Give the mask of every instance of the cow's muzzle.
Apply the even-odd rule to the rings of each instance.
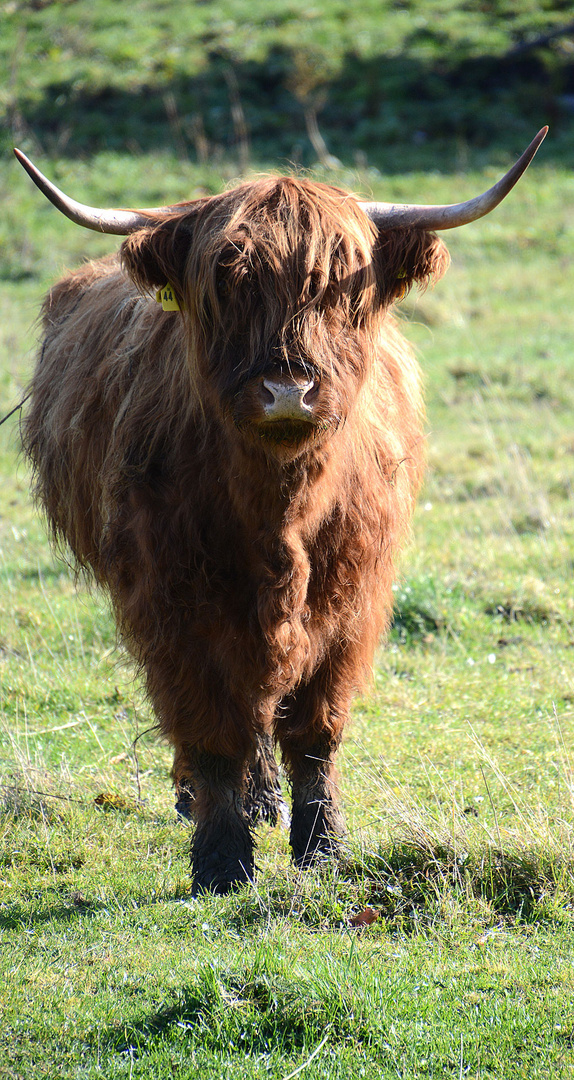
[[[235,426],[249,438],[256,438],[272,454],[286,459],[296,455],[325,435],[329,430],[338,424],[338,418],[331,417],[325,401],[324,387],[317,373],[301,365],[291,364],[288,370],[282,370],[277,366],[273,366],[249,381],[243,392],[237,394],[234,401],[232,414]]]

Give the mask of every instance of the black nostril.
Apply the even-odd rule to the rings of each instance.
[[[314,404],[318,396],[319,390],[319,380],[314,380],[310,385],[308,390],[302,395],[302,402],[305,406],[310,407]]]
[[[272,405],[275,401],[275,395],[270,385],[266,380],[262,380],[262,384],[260,390],[260,398],[263,405]]]

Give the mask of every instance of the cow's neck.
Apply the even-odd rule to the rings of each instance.
[[[265,700],[270,693],[281,697],[312,672],[316,663],[316,644],[311,630],[308,592],[312,572],[310,554],[313,541],[323,524],[333,515],[337,502],[345,488],[345,468],[348,451],[346,438],[337,433],[329,445],[286,466],[267,460],[261,455],[230,448],[227,471],[229,496],[241,525],[245,542],[240,555],[243,570],[251,575],[257,598],[257,623],[265,641],[265,659],[259,685],[265,687]]]
[[[283,464],[261,453],[257,447],[254,452],[248,444],[232,444],[226,452],[229,497],[237,515],[251,535],[282,537],[297,535],[305,542],[316,534],[322,523],[332,512],[338,496],[345,487],[345,475],[348,456],[348,432],[339,432],[321,448],[314,448],[291,463]]]

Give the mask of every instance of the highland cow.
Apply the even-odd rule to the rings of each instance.
[[[417,364],[389,309],[408,288],[438,279],[447,268],[448,252],[434,230],[459,226],[492,210],[523,172],[543,137],[542,132],[515,166],[491,191],[467,203],[442,208],[366,204],[333,187],[291,177],[256,179],[218,196],[145,211],[97,211],[65,197],[17,151],[33,180],[66,215],[84,226],[127,236],[118,255],[87,264],[54,285],[43,306],[44,337],[31,388],[31,406],[23,426],[24,447],[35,471],[36,491],[56,538],[110,595],[121,636],[140,669],[161,730],[173,746],[177,809],[195,821],[191,855],[195,889],[221,892],[254,878],[253,825],[257,819],[276,821],[282,802],[273,747],[278,743],[292,792],[290,840],[294,859],[301,868],[337,850],[345,829],[334,781],[334,761],[354,693],[368,676],[377,639],[390,623],[396,556],[407,533],[423,468],[423,412]],[[161,310],[150,293],[168,283],[178,310]]]

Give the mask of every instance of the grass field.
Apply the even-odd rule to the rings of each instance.
[[[574,184],[570,174],[544,165],[544,147],[536,164],[498,212],[447,237],[454,263],[437,290],[403,303],[405,331],[419,350],[427,386],[429,471],[396,592],[396,620],[389,642],[380,649],[372,689],[356,705],[340,764],[340,787],[351,834],[346,858],[325,873],[295,873],[282,829],[259,831],[258,885],[221,899],[190,898],[187,827],[176,823],[169,780],[170,754],[149,729],[154,720],[121,655],[104,599],[76,586],[65,564],[53,556],[30,496],[26,467],[18,458],[18,417],[0,428],[0,896],[1,970],[0,1076],[13,1078],[259,1077],[567,1077],[574,1069],[574,687],[573,314]],[[62,269],[115,245],[64,222],[11,163],[1,165],[6,192],[0,224],[0,416],[19,400],[31,369],[35,319],[41,294]],[[54,161],[48,169],[61,185],[89,203],[152,205],[221,185],[221,176],[160,154],[127,158],[104,153],[91,162]],[[333,181],[387,200],[442,202],[468,197],[492,183],[495,172],[477,174],[329,174]],[[350,925],[368,907],[378,916],[369,926]]]

